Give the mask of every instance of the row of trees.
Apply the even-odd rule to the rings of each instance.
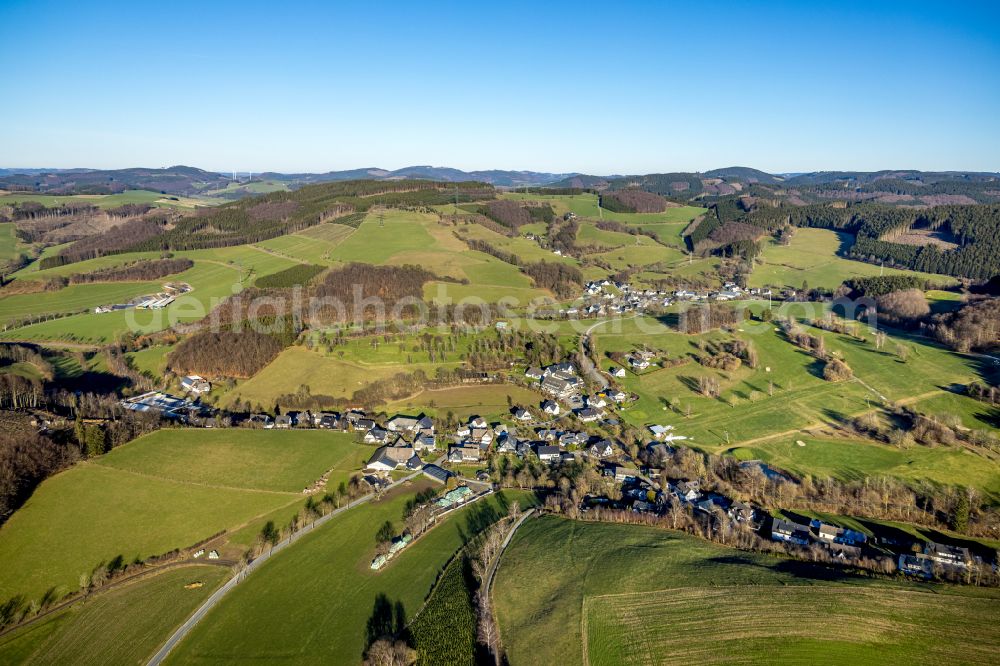
[[[68,278],[68,284],[120,281],[141,281],[154,280],[179,273],[189,269],[194,266],[194,262],[187,258],[164,258],[153,260],[141,260],[121,266],[104,268],[87,273],[73,273]]]

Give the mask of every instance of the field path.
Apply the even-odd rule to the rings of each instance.
[[[299,264],[306,265],[310,263],[302,259],[278,252],[255,244],[252,244],[248,246],[254,249],[254,250],[280,258],[296,262]]]

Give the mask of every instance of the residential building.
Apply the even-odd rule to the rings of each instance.
[[[420,469],[423,464],[412,447],[392,446],[383,446],[378,448],[368,462],[366,468],[381,472],[386,472],[400,468],[415,470]]]
[[[772,525],[771,536],[773,540],[794,543],[800,545],[807,545],[810,540],[810,535],[808,526],[777,518],[775,518]]]

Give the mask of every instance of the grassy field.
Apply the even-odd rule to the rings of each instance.
[[[885,582],[847,576],[809,564],[729,549],[679,533],[640,526],[574,522],[550,516],[525,522],[504,554],[494,585],[494,605],[510,663],[608,664],[629,663],[825,663],[857,657],[860,647],[849,638],[859,636],[869,651],[891,662],[912,660],[910,649],[962,655],[972,663],[990,663],[1000,641],[1000,634],[992,620],[1000,606],[1000,597],[993,591]],[[830,620],[802,621],[826,609],[831,610]],[[947,637],[928,625],[948,625]],[[960,616],[961,629],[956,629],[950,618]],[[833,617],[839,626],[825,631]],[[590,661],[584,661],[584,644]],[[868,610],[857,610],[864,601]]]
[[[330,223],[315,226],[294,234],[286,235],[258,243],[256,245],[284,256],[318,265],[331,265],[337,262],[332,257],[337,246],[353,233],[354,229],[345,225]]]
[[[902,449],[865,440],[829,437],[815,437],[797,434],[778,437],[746,447],[737,447],[729,452],[743,459],[762,459],[778,468],[800,475],[807,473],[822,477],[828,476],[846,480],[859,480],[867,477],[890,476],[913,481],[929,481],[944,484],[973,486],[990,495],[1000,497],[1000,455],[981,449],[976,450],[945,446],[931,447],[915,445]]]
[[[267,662],[357,664],[365,645],[365,628],[378,596],[383,594],[393,606],[398,603],[407,619],[415,615],[425,600],[439,572],[470,535],[492,522],[507,502],[516,498],[524,505],[529,496],[509,493],[460,509],[405,550],[377,573],[368,567],[375,553],[374,535],[383,521],[390,520],[400,529],[403,506],[412,493],[430,483],[421,482],[395,492],[377,503],[362,505],[333,520],[272,559],[223,599],[170,656],[169,663],[244,663],[250,658]]]
[[[356,453],[351,436],[320,431],[162,430],[136,440],[97,459],[76,466],[45,481],[0,530],[0,599],[20,592],[34,599],[54,585],[62,593],[76,589],[80,575],[119,555],[130,561],[186,546],[303,499],[302,489]]]
[[[411,373],[421,368],[428,376],[433,377],[438,367],[458,367],[462,362],[458,360],[442,364],[416,362],[411,364],[399,363],[361,364],[326,355],[300,347],[290,347],[282,352],[274,361],[250,379],[239,384],[221,399],[222,404],[229,404],[237,398],[250,401],[252,405],[272,406],[279,395],[296,393],[301,385],[308,386],[312,394],[339,397],[351,397],[355,391],[379,379],[385,379],[399,373]]]
[[[173,349],[175,345],[159,345],[150,347],[134,352],[127,353],[126,356],[137,370],[152,377],[161,377],[166,367],[166,357]]]
[[[12,295],[0,299],[0,324],[8,323],[25,316],[58,313],[76,312],[93,308],[99,305],[125,302],[141,295],[159,292],[162,288],[162,282],[120,282],[76,284],[54,291]]]
[[[852,587],[799,585],[778,587],[688,588],[595,597],[585,600],[588,658],[591,665],[672,664],[723,664],[760,662],[777,663],[867,663],[876,652],[880,662],[909,663],[930,659],[947,663],[959,656],[961,663],[990,664],[1000,646],[1000,633],[983,625],[983,617],[998,611],[998,599],[933,594],[915,590],[857,589]]]
[[[0,263],[16,258],[19,254],[18,247],[18,242],[15,233],[15,227],[14,223],[0,223]]]
[[[402,413],[425,412],[431,415],[443,415],[450,412],[463,419],[471,415],[479,415],[485,418],[509,416],[508,395],[515,405],[535,407],[544,397],[538,392],[512,385],[497,384],[464,386],[424,391],[416,396],[387,404],[385,408],[387,412],[398,412]]]
[[[805,281],[810,288],[834,289],[847,279],[881,275],[919,275],[938,284],[953,284],[957,281],[952,277],[894,269],[843,258],[836,255],[840,248],[848,246],[852,243],[850,234],[823,229],[799,228],[795,232],[789,245],[783,246],[771,241],[766,242],[758,265],[748,279],[748,286],[755,287],[772,286],[799,289]]]
[[[669,224],[678,225],[685,225],[699,215],[705,212],[703,208],[691,206],[670,207],[661,213],[617,213],[600,209],[598,205],[598,196],[594,194],[562,195],[545,195],[514,193],[505,193],[502,198],[525,201],[534,201],[550,204],[558,215],[572,212],[581,217],[604,219],[639,225]]]
[[[169,636],[230,574],[226,567],[195,565],[170,570],[143,580],[97,594],[86,601],[56,612],[44,619],[0,638],[0,662],[10,664],[143,664]],[[185,584],[201,582],[201,587],[185,590]]]
[[[890,338],[884,350],[875,350],[871,333],[862,328],[864,341],[811,328],[810,332],[824,337],[828,349],[846,359],[859,381],[833,383],[823,380],[816,360],[787,341],[769,325],[749,322],[735,335],[753,344],[760,360],[756,369],[744,366],[730,372],[706,368],[693,360],[683,365],[628,375],[620,381],[625,389],[636,393],[640,398],[621,413],[626,420],[640,427],[652,423],[673,424],[695,447],[718,453],[736,447],[751,447],[748,455],[791,467],[794,471],[853,478],[866,466],[857,461],[867,459],[873,473],[887,473],[905,479],[929,478],[942,483],[974,483],[991,493],[1000,488],[996,459],[946,447],[899,450],[851,440],[800,450],[788,444],[802,438],[801,430],[830,424],[880,405],[879,393],[892,401],[917,404],[934,399],[945,401],[936,411],[943,412],[956,400],[966,409],[968,426],[990,428],[990,409],[944,390],[950,383],[966,383],[980,375],[980,362],[918,339]],[[665,351],[670,358],[684,358],[696,353],[699,341],[725,340],[728,336],[720,332],[691,337],[669,331],[653,319],[633,319],[610,324],[594,331],[595,346],[601,354],[610,351],[627,352],[642,345]],[[700,395],[697,385],[699,377],[715,377],[722,393],[718,399]],[[898,343],[909,351],[905,363],[891,351]],[[611,363],[605,359],[601,365],[605,370]]]
[[[64,340],[90,342],[108,342],[127,332],[147,333],[162,330],[176,324],[200,319],[225,298],[239,291],[257,277],[273,273],[296,265],[296,260],[274,255],[254,246],[237,246],[224,248],[179,252],[174,254],[192,259],[196,264],[186,271],[154,282],[142,283],[101,283],[73,285],[57,291],[0,298],[0,320],[27,313],[62,313],[125,300],[132,297],[161,291],[163,283],[170,281],[187,282],[193,290],[177,298],[171,305],[161,310],[125,310],[98,314],[91,312],[65,317],[6,331],[0,338],[35,340]],[[151,253],[129,253],[109,256],[41,271],[30,267],[21,270],[17,276],[30,279],[90,271],[149,257]]]
[[[523,262],[534,262],[543,261],[576,264],[579,263],[572,258],[559,256],[543,248],[536,242],[522,236],[510,237],[498,233],[478,224],[471,224],[459,228],[459,232],[463,237],[485,241],[496,247],[516,255]]]
[[[154,206],[190,209],[200,206],[206,206],[217,205],[221,201],[195,197],[165,195],[157,192],[142,190],[131,190],[109,195],[49,195],[29,193],[12,193],[0,194],[0,206],[28,201],[37,202],[48,207],[55,207],[67,203],[79,204],[84,203],[96,206],[100,208],[112,208],[127,204],[149,204]]]

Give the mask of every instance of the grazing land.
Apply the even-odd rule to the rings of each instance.
[[[753,586],[672,589],[586,598],[587,662],[593,665],[692,664],[730,664],[735,662],[812,663],[839,661],[868,662],[876,652],[879,660],[901,663],[931,659],[948,662],[960,651],[962,664],[989,664],[1000,647],[1000,632],[983,627],[981,618],[997,611],[1000,601],[994,598],[973,598],[952,594],[934,594],[919,590],[859,589],[845,586],[793,585],[777,587]],[[720,624],[719,618],[741,618],[738,622]]]
[[[659,423],[674,424],[689,446],[715,453],[732,452],[744,458],[758,458],[797,473],[853,479],[866,474],[884,474],[915,482],[926,480],[944,484],[969,484],[993,496],[1000,490],[1000,458],[990,449],[943,445],[938,447],[914,446],[905,449],[850,437],[825,435],[811,441],[808,436],[817,429],[837,428],[848,418],[874,409],[884,396],[887,400],[920,407],[922,412],[939,416],[957,405],[968,428],[995,428],[996,409],[946,390],[950,384],[966,384],[985,372],[981,359],[957,354],[923,339],[888,336],[884,349],[876,350],[872,331],[859,327],[859,339],[807,327],[811,334],[823,336],[829,350],[845,360],[856,375],[848,382],[829,382],[823,379],[814,358],[793,345],[769,324],[749,322],[731,335],[717,331],[695,336],[679,335],[657,327],[663,325],[648,317],[613,323],[596,329],[593,335],[598,352],[627,352],[643,345],[664,351],[670,359],[691,359],[674,367],[649,369],[638,375],[630,371],[620,383],[639,398],[622,412],[624,419],[638,426]],[[730,371],[708,368],[692,359],[700,353],[698,346],[732,339],[749,341],[759,356],[756,369],[743,365]],[[718,397],[704,396],[698,388],[701,377],[716,378],[721,389]],[[895,350],[896,346],[906,349],[905,363]],[[805,437],[806,447],[794,444]]]
[[[231,573],[225,566],[192,565],[169,570],[144,579],[98,593],[86,601],[55,612],[45,618],[0,638],[0,662],[11,664],[109,664],[144,663],[170,635]],[[185,588],[193,583],[201,585]]]
[[[221,201],[198,197],[174,196],[146,190],[130,190],[116,194],[98,195],[50,195],[30,193],[0,193],[0,206],[28,201],[36,202],[50,208],[66,204],[85,204],[105,208],[112,208],[128,204],[147,204],[156,206],[185,209],[193,209],[200,206],[213,206]]]
[[[45,481],[22,508],[0,528],[0,599],[20,593],[34,599],[52,586],[61,594],[77,589],[79,576],[120,555],[127,562],[185,547],[302,499],[302,489],[318,480],[325,471],[353,458],[356,447],[350,436],[321,431],[166,430],[144,436],[103,456],[75,466]]]
[[[755,268],[748,281],[749,285],[755,287],[773,286],[800,289],[805,282],[810,288],[836,289],[842,282],[848,279],[881,275],[918,275],[938,284],[955,284],[954,278],[945,276],[891,268],[843,258],[837,253],[853,243],[851,234],[824,229],[798,228],[788,245],[782,245],[770,240],[765,242],[760,260],[761,264]]]
[[[458,510],[395,557],[387,566],[375,573],[368,565],[375,554],[375,534],[381,524],[389,519],[400,530],[402,513],[406,500],[430,482],[419,482],[393,492],[378,502],[362,505],[337,517],[268,562],[226,596],[172,653],[167,662],[179,664],[207,660],[216,663],[241,663],[250,658],[291,663],[316,663],[357,664],[365,647],[365,627],[381,595],[407,619],[414,617],[428,596],[439,573],[465,541],[501,515],[508,503],[516,499],[524,506],[532,496],[509,491]]]
[[[19,255],[18,248],[18,242],[15,233],[15,225],[12,223],[0,223],[0,262],[5,262],[15,258]]]
[[[995,592],[956,587],[903,584],[854,577],[816,565],[764,555],[737,551],[676,532],[634,525],[577,522],[553,516],[527,520],[504,553],[494,584],[494,601],[504,646],[511,663],[615,664],[620,663],[729,663],[738,655],[750,661],[828,661],[833,657],[854,658],[864,654],[894,655],[905,661],[921,651],[947,649],[973,663],[989,663],[1000,643],[1000,633],[990,619],[1000,607],[1000,597]],[[801,621],[829,607],[831,620]],[[830,631],[814,631],[817,623]]]

